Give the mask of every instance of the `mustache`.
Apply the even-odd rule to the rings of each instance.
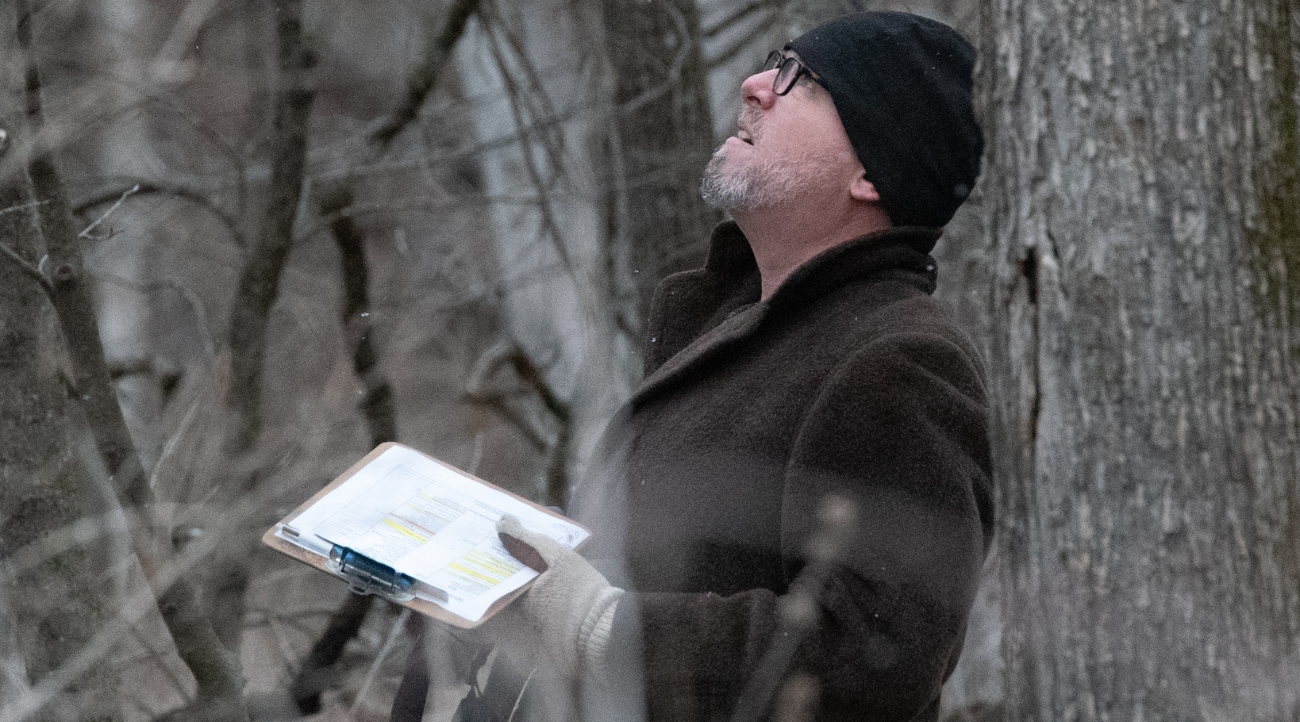
[[[761,110],[748,104],[742,106],[737,118],[737,123],[738,127],[744,127],[750,134],[751,138],[755,143],[759,138],[763,122],[763,115]]]

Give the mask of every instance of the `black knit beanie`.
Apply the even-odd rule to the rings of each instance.
[[[983,138],[972,109],[972,72],[975,59],[975,49],[952,28],[933,20],[902,12],[866,12],[847,15],[812,29],[787,45],[825,82],[849,138],[894,225],[944,226],[969,194],[978,175]]]

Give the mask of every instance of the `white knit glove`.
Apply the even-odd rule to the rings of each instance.
[[[583,557],[547,536],[525,530],[517,518],[506,514],[496,525],[502,545],[520,561],[541,573],[529,591],[517,603],[525,616],[539,632],[544,653],[568,676],[582,675],[599,680],[606,677],[605,656],[617,604],[625,590],[614,587]]]

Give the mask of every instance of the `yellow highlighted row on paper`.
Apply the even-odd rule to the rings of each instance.
[[[518,571],[518,566],[495,558],[476,550],[467,553],[462,559],[448,565],[448,568],[490,586],[494,586]]]
[[[382,523],[392,529],[418,542],[423,543],[427,541],[429,537],[425,535],[420,534],[398,520],[388,517],[382,520]]]

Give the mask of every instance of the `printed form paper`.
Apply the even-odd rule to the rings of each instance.
[[[513,558],[500,543],[495,527],[500,517],[508,513],[519,518],[526,529],[546,535],[572,549],[589,535],[581,527],[546,513],[404,447],[390,448],[288,523],[302,535],[347,547],[447,594],[446,601],[418,591],[419,596],[473,622],[480,619],[492,603],[535,578],[539,574]],[[311,548],[310,541],[282,537]]]

